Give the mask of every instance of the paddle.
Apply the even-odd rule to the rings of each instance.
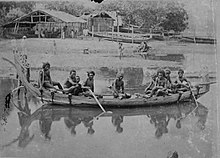
[[[106,111],[101,104],[95,95],[90,88],[87,88],[92,95],[99,106],[102,110],[103,112],[108,113],[113,113],[110,111]]]
[[[117,94],[119,97],[119,93],[115,90],[116,89],[111,86],[107,86],[107,88],[109,88],[112,92]]]
[[[189,84],[189,89],[192,95],[194,101],[196,105],[196,107],[192,112],[198,107],[198,103],[197,102],[194,94],[191,88],[190,82]]]
[[[107,112],[103,112],[98,115],[94,117],[93,118],[93,119],[88,122],[90,123],[94,121],[94,120],[98,120],[98,118],[102,116],[102,115],[106,113]]]

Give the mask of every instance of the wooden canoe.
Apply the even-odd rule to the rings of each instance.
[[[39,89],[28,82],[24,73],[25,69],[22,64],[19,60],[19,56],[15,52],[14,57],[14,63],[6,59],[5,60],[9,61],[16,68],[18,76],[22,83],[25,88],[33,95],[38,98],[50,103],[63,104],[70,104],[75,106],[88,107],[99,107],[96,105],[98,105],[94,98],[90,97],[80,96],[72,96],[71,99],[71,104],[67,94],[59,93],[60,92],[55,93],[53,100],[52,99],[51,91],[45,90],[42,96],[39,90]],[[172,104],[172,103],[188,101],[191,99],[191,93],[192,92],[188,91],[180,95],[181,94],[172,94],[169,96],[160,96],[158,97],[154,96],[150,98],[137,97],[133,96],[131,98],[127,99],[123,99],[113,98],[113,96],[103,96],[105,97],[99,99],[99,101],[103,107],[115,107],[119,108],[126,107],[141,107],[152,106],[161,105]],[[192,90],[196,98],[198,98],[209,91],[209,84],[204,84],[206,85],[201,85],[199,92],[195,89]]]
[[[112,33],[104,34],[98,33],[94,33],[93,36],[95,37],[102,38],[106,40],[118,42],[127,43],[132,43],[133,40],[133,43],[137,44],[141,44],[141,42],[148,41],[153,38],[150,37],[145,37],[140,35],[137,37],[138,36],[132,38],[131,34],[128,35],[124,34],[119,34],[119,37],[117,37],[117,33],[116,33],[112,35]],[[93,33],[89,32],[89,35],[92,36],[92,34]]]

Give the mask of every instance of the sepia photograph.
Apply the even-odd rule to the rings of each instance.
[[[215,158],[219,157],[218,148],[218,136],[219,126],[218,105],[217,40],[216,9],[217,2],[213,0],[34,0],[29,1],[20,0],[0,1],[0,158],[129,158]]]

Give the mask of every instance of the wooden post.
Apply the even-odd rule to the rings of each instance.
[[[17,33],[19,28],[19,22],[16,29],[16,32],[14,33]]]
[[[116,14],[117,18],[117,41],[118,43],[119,33],[119,27],[118,16],[118,12],[116,12],[117,16]]]
[[[94,38],[94,25],[92,25],[92,38]]]
[[[16,22],[14,29],[14,34],[16,31],[17,23]]]
[[[62,26],[60,22],[60,25],[61,34],[61,38],[62,40],[62,35],[63,31],[62,30]]]
[[[100,32],[100,24],[98,22],[98,32]]]
[[[134,33],[134,32],[133,29],[134,30],[132,25],[132,46],[133,46]]]
[[[114,24],[112,27],[112,42],[113,40],[114,28]]]

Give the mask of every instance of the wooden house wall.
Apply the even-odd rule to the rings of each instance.
[[[63,27],[67,26],[66,28],[65,37],[71,37],[71,32],[72,30],[78,33],[76,33],[77,36],[82,35],[83,31],[83,30],[86,26],[86,22],[85,24],[83,23],[74,23],[76,22],[72,23],[72,22],[70,23],[43,23],[37,24],[38,31],[39,30],[43,30],[47,29],[47,31],[51,32],[55,32],[59,30],[61,33],[61,31],[63,28]]]
[[[71,32],[72,30],[76,32],[75,35],[75,36],[79,36],[83,34],[83,29],[87,28],[86,27],[86,23],[80,23],[76,22],[66,23],[48,22],[45,23],[29,24],[24,25],[24,22],[22,25],[20,24],[16,31],[17,34],[21,34],[25,35],[29,34],[30,35],[34,35],[37,28],[38,31],[45,31],[50,33],[57,32],[61,32],[61,30],[64,26],[68,26],[66,28],[65,37],[72,37],[71,34]],[[14,33],[14,28],[16,27],[6,27],[4,32],[7,33]]]
[[[92,31],[92,26],[94,26],[94,32],[108,32],[112,31],[113,21],[113,19],[111,18],[103,18],[97,17],[99,18],[90,18],[88,21],[89,32],[90,31]]]

